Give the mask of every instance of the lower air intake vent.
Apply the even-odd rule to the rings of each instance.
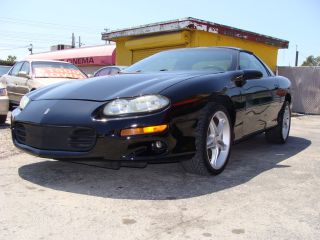
[[[81,127],[63,126],[44,125],[40,125],[21,123],[16,123],[13,127],[13,136],[18,143],[30,146],[39,149],[45,150],[68,151],[88,151],[94,147],[96,140],[96,134],[94,130],[90,128]]]

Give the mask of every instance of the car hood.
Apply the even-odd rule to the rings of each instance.
[[[172,73],[167,72],[163,73],[147,73],[121,74],[94,78],[78,81],[69,81],[58,84],[55,84],[42,89],[41,88],[28,96],[33,100],[68,100],[66,99],[79,100],[104,101],[117,98],[126,97],[131,97],[148,94],[156,94],[173,85],[185,80],[196,77],[208,74],[203,72],[194,72]]]
[[[80,80],[81,79],[76,79],[60,78],[35,78],[34,81],[37,85],[40,85],[36,87],[38,88],[43,87],[51,84],[60,83],[66,81],[76,80]]]

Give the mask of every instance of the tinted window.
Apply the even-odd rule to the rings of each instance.
[[[262,64],[254,55],[243,52],[240,52],[239,67],[240,70],[256,70],[261,71],[264,77],[269,76],[268,72]]]
[[[220,48],[198,48],[194,49],[182,49],[160,52],[136,63],[121,72],[145,72],[168,71],[224,71],[235,70],[234,64],[234,56],[235,51],[230,49]]]
[[[24,65],[23,63],[22,67],[20,71],[25,71],[28,75],[30,72],[30,66],[29,62],[24,62]]]
[[[10,75],[16,76],[20,70],[23,63],[24,62],[20,62],[16,63],[10,73]]]

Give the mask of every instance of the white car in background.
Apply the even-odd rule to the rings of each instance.
[[[87,78],[87,76],[79,69],[74,65],[70,63],[61,61],[41,60],[27,60],[23,61],[20,61],[15,64],[8,73],[4,75],[0,78],[0,82],[6,87],[10,105],[12,106],[19,105],[20,100],[26,93],[51,84],[61,82],[68,80],[75,80]]]
[[[6,120],[8,111],[9,111],[9,98],[8,98],[6,89],[4,85],[0,83],[0,124],[4,124]]]

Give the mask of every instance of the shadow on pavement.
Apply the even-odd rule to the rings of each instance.
[[[233,187],[244,183],[264,172],[274,168],[291,167],[286,165],[281,165],[281,162],[297,154],[310,146],[311,141],[298,137],[290,137],[286,145],[273,145],[266,142],[263,135],[259,135],[245,142],[234,145],[229,164],[223,173],[218,176],[204,177],[185,173],[179,163],[159,164],[150,164],[145,168],[140,169],[134,168],[122,168],[119,170],[113,170],[57,161],[45,161],[23,166],[19,168],[19,174],[21,178],[44,187],[62,191],[108,198],[121,199],[164,200],[189,198],[212,193]]]
[[[10,124],[8,123],[3,123],[5,124],[0,124],[0,129],[9,129],[10,128]]]

